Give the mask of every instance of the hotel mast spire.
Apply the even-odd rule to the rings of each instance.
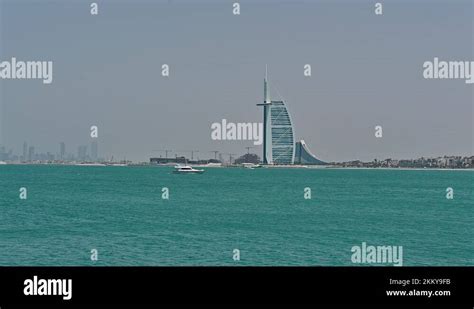
[[[268,87],[268,71],[267,66],[266,64],[265,71],[264,88],[264,103],[271,103],[269,90]]]
[[[271,127],[270,126],[270,107],[272,103],[270,96],[268,85],[268,69],[266,64],[265,70],[264,85],[264,103],[258,103],[257,106],[263,106],[263,131],[264,129],[263,136],[263,157],[262,159],[264,164],[269,164],[269,158],[271,158],[271,153],[266,152],[271,151],[271,147],[267,146],[267,143],[272,140],[267,138],[267,134],[270,134]]]

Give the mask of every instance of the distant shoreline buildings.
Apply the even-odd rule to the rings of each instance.
[[[66,145],[63,141],[59,145],[59,151],[56,155],[49,152],[43,153],[35,153],[35,146],[30,146],[25,142],[23,145],[23,153],[20,155],[14,154],[12,150],[6,151],[6,146],[0,146],[0,162],[4,162],[10,164],[67,164],[90,163],[107,163],[114,162],[113,157],[107,160],[99,157],[98,145],[91,144],[91,153],[87,153],[87,146],[82,145],[78,147],[78,154],[76,155],[66,152]],[[361,168],[411,168],[444,169],[474,169],[474,156],[449,156],[448,155],[435,157],[423,157],[415,159],[392,159],[390,158],[381,160],[377,159],[367,162],[357,160],[342,162],[332,162],[326,163],[320,167]],[[166,165],[179,163],[184,164],[184,163],[200,165],[224,163],[227,165],[239,165],[243,163],[251,163],[255,164],[262,163],[262,160],[255,154],[249,152],[238,157],[233,154],[229,154],[226,161],[222,153],[214,151],[216,159],[200,159],[194,160],[184,156],[164,157],[158,157],[150,158],[149,162],[143,162],[139,165]],[[302,151],[297,148],[305,149],[304,141],[296,142],[295,157],[295,163],[289,166],[297,167],[299,166],[314,165],[306,163],[304,157],[307,150]],[[132,164],[132,161],[121,160],[116,162],[121,163]],[[281,164],[281,166],[286,166],[286,164]],[[216,158],[219,153],[219,159]]]
[[[427,158],[423,157],[416,159],[401,159],[403,160],[389,159],[381,160],[375,159],[370,162],[363,162],[359,160],[344,162],[333,162],[328,164],[339,167],[350,167],[373,168],[433,168],[437,169],[441,168],[456,169],[474,168],[474,156],[445,156],[439,157]]]
[[[0,161],[6,162],[25,163],[61,163],[94,162],[99,162],[105,160],[99,157],[99,147],[98,142],[95,140],[91,142],[90,153],[88,151],[88,145],[79,145],[77,149],[77,154],[67,153],[66,148],[66,142],[59,142],[59,148],[57,153],[48,152],[44,153],[37,152],[37,149],[32,145],[28,145],[28,143],[24,141],[22,148],[22,154],[20,155],[15,154],[12,150],[7,151],[5,147],[0,145]]]

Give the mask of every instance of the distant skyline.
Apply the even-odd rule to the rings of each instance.
[[[474,87],[459,80],[423,80],[423,63],[436,57],[447,60],[474,60],[474,3],[469,0],[443,1],[384,1],[383,16],[374,15],[374,1],[241,1],[241,16],[232,16],[232,1],[99,1],[99,16],[90,16],[90,1],[64,1],[0,0],[0,61],[12,59],[54,61],[54,79],[50,86],[37,81],[0,80],[0,144],[21,154],[24,140],[39,152],[60,152],[60,142],[72,145],[90,145],[90,126],[98,125],[101,157],[119,156],[136,161],[146,161],[164,154],[152,150],[171,149],[170,156],[181,150],[198,150],[200,159],[214,158],[213,150],[240,155],[247,152],[245,147],[252,146],[251,152],[261,155],[261,146],[254,146],[252,142],[210,140],[211,124],[226,119],[235,122],[261,122],[261,111],[255,104],[263,101],[263,79],[267,63],[272,96],[286,101],[294,123],[296,141],[303,138],[317,157],[327,162],[391,158],[398,159],[452,155],[468,156],[474,154]],[[377,124],[383,126],[383,139],[374,138],[374,128]],[[170,77],[161,77],[162,64],[170,65]],[[312,77],[303,76],[304,64],[312,64]]]
[[[74,160],[83,161],[91,161],[93,162],[109,160],[112,158],[102,158],[99,154],[99,144],[95,139],[87,145],[75,145],[71,146],[64,142],[58,143],[57,149],[43,149],[42,145],[29,144],[25,141],[22,145],[22,152],[17,152],[10,148],[0,145],[0,161],[26,162],[31,161],[76,161]],[[114,159],[122,159],[117,157]]]
[[[99,143],[94,140],[90,144],[69,146],[64,142],[58,143],[58,150],[46,150],[42,147],[24,142],[22,146],[22,152],[19,153],[10,148],[0,145],[0,162],[6,161],[10,163],[39,162],[45,163],[46,162],[58,163],[62,162],[120,162],[124,161],[136,163],[153,163],[148,159],[167,158],[179,158],[184,157],[188,160],[204,161],[212,159],[218,159],[225,163],[229,161],[230,156],[234,159],[247,156],[248,154],[255,155],[262,159],[260,155],[251,151],[251,147],[247,147],[247,153],[238,153],[234,154],[212,151],[212,156],[205,153],[203,157],[199,151],[200,150],[186,151],[179,150],[175,151],[170,150],[154,151],[157,154],[143,160],[131,160],[129,158],[114,154],[110,154],[106,156],[99,155]],[[334,161],[325,163],[335,163],[339,164],[346,163],[362,162],[369,163],[373,162],[412,161],[427,159],[428,161],[445,158],[456,159],[456,162],[462,162],[466,161],[471,166],[474,155],[462,156],[455,154],[449,155],[413,157],[400,158],[396,159],[392,158],[375,158],[372,160],[361,161],[356,159],[344,161]],[[313,163],[303,163],[295,162],[295,164],[308,165]]]

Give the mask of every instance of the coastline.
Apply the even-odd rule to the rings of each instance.
[[[339,169],[344,170],[406,170],[429,171],[474,171],[474,168],[430,168],[390,167],[356,167],[330,166],[306,165],[261,165],[260,168],[279,169],[312,169],[310,170],[328,169],[335,170]],[[0,166],[70,166],[93,167],[171,167],[175,165],[156,165],[135,163],[127,164],[92,164],[70,163],[7,163],[3,164],[0,164]],[[215,165],[189,164],[192,166],[203,168],[240,168],[244,169],[244,167],[240,165]],[[258,169],[257,167],[252,169]]]

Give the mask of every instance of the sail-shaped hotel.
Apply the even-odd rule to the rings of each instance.
[[[266,69],[264,83],[264,102],[256,105],[263,107],[263,126],[264,130],[263,135],[263,164],[285,165],[294,164],[307,164],[324,165],[326,163],[316,158],[311,152],[303,140],[299,142],[295,143],[294,130],[292,120],[284,101],[271,101],[268,83],[267,71]]]

